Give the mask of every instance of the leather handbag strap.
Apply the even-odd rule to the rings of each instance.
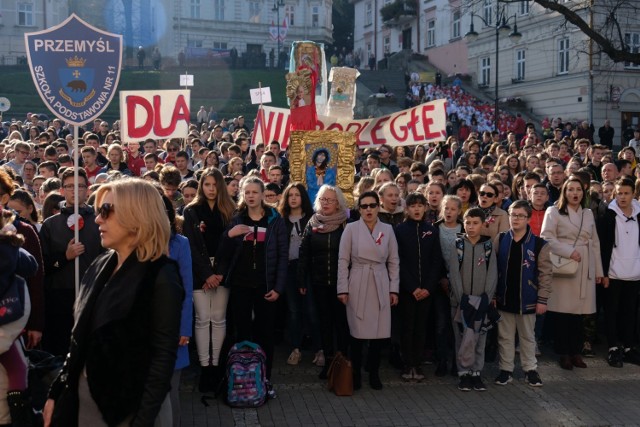
[[[584,208],[582,211],[581,222],[580,226],[579,231],[574,242],[573,247],[575,248],[576,245],[583,226],[584,214]]]

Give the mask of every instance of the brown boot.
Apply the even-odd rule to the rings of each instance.
[[[571,362],[573,365],[574,366],[580,368],[587,368],[587,366],[585,362],[583,360],[581,355],[574,355],[572,356],[571,357]]]
[[[573,369],[573,365],[570,356],[566,355],[562,355],[560,358],[560,362],[559,362],[562,369],[568,370],[572,370]]]

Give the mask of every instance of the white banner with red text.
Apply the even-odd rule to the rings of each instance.
[[[190,120],[189,104],[190,100],[190,90],[153,90],[151,91],[120,91],[120,99],[121,137],[124,142],[141,141],[148,138],[155,139],[184,138],[188,135]]]
[[[319,116],[316,125],[316,130],[334,130],[352,132],[356,133],[357,143],[360,148],[385,144],[392,146],[400,146],[421,144],[439,141],[446,139],[446,99],[437,100],[381,117],[359,120],[346,120],[333,117]],[[264,106],[258,112],[253,134],[252,145],[263,143],[267,144],[274,140],[279,141],[284,149],[288,146],[289,138],[289,109]]]

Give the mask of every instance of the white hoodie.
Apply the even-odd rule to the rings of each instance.
[[[640,212],[640,203],[636,200],[632,200],[632,216],[633,220],[629,221],[627,217],[618,206],[616,199],[610,203],[608,208],[616,213],[615,238],[615,242],[612,253],[608,277],[619,280],[640,280],[640,263],[639,228],[637,220],[637,216]]]

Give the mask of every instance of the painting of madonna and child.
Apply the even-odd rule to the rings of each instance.
[[[333,185],[339,187],[345,195],[352,193],[355,170],[354,166],[356,141],[354,134],[350,132],[328,131],[293,131],[291,135],[289,148],[290,154],[291,175],[292,181],[299,181],[306,185],[311,201],[315,201],[319,189],[323,184]]]

